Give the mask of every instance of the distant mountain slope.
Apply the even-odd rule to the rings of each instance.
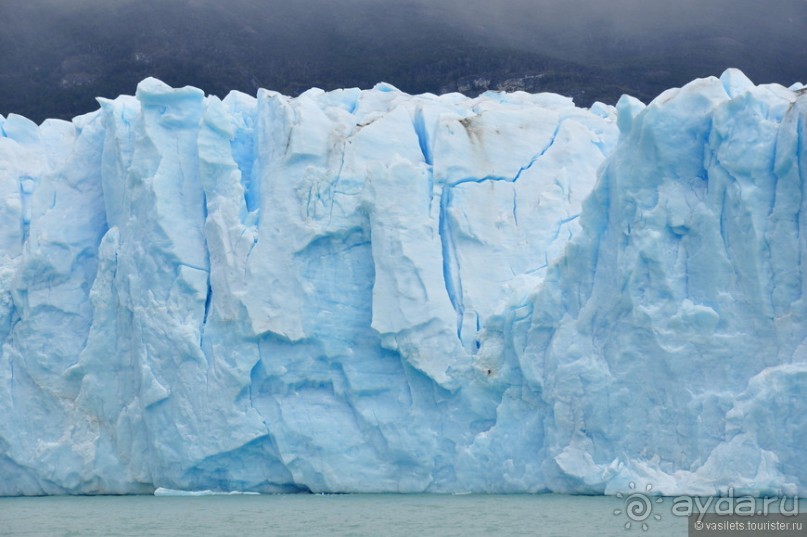
[[[578,0],[506,0],[495,4],[473,0],[458,4],[448,1],[301,0],[234,0],[224,5],[204,0],[72,0],[4,0],[0,5],[0,114],[19,113],[40,122],[48,117],[69,118],[98,108],[94,97],[131,93],[139,80],[154,75],[175,86],[189,84],[222,96],[233,88],[253,94],[259,86],[294,95],[308,88],[370,87],[383,79],[410,93],[460,91],[472,96],[487,89],[553,91],[572,96],[582,106],[599,99],[612,104],[625,92],[647,101],[666,88],[680,85],[695,77],[717,74],[730,65],[740,67],[758,82],[777,81],[788,85],[805,76],[804,52],[807,48],[807,1],[779,0],[775,8],[760,14],[751,0],[711,0],[705,7],[686,0],[664,8],[647,9],[648,1],[628,0],[594,3]]]

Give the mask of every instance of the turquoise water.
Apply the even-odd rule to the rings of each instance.
[[[625,515],[614,515],[614,510],[624,506],[624,501],[611,497],[589,497],[554,495],[494,495],[490,496],[406,495],[268,495],[256,496],[155,497],[151,496],[94,497],[0,498],[0,537],[66,537],[167,536],[221,537],[274,536],[334,536],[353,537],[376,536],[436,537],[511,536],[593,536],[600,537],[638,535],[657,537],[687,536],[686,519],[672,516],[669,509],[656,509],[662,516],[661,521],[651,519],[648,531],[635,526],[629,530],[624,529]]]

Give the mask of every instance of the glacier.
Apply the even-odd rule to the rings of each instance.
[[[641,482],[664,494],[807,494],[807,218],[806,87],[756,85],[734,69],[664,93],[647,105],[625,95],[615,107],[597,103],[587,109],[555,94],[408,95],[385,83],[368,90],[310,90],[294,98],[261,89],[255,98],[235,91],[223,99],[146,78],[133,96],[99,100],[100,110],[68,121],[49,120],[38,126],[19,115],[0,116],[0,495],[158,493],[162,491],[271,492],[539,492],[617,494]]]

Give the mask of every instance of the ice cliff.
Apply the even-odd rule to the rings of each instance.
[[[551,94],[407,95],[383,83],[370,90],[309,91],[293,99],[270,91],[220,98],[146,79],[132,96],[100,101],[100,111],[67,122],[50,120],[38,126],[19,116],[0,117],[0,495],[84,493],[150,493],[156,489],[250,491],[538,492],[615,493],[638,481],[666,494],[736,491],[807,495],[807,217],[807,101],[803,87],[755,86],[736,70],[665,92],[647,106],[626,96],[614,107],[576,108],[570,99]]]

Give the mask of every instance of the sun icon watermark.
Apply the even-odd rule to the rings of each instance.
[[[653,519],[659,522],[662,518],[661,514],[654,513],[654,504],[661,504],[665,501],[663,497],[652,497],[652,484],[647,484],[644,492],[633,492],[626,496],[626,495],[620,492],[616,494],[617,498],[624,499],[624,509],[615,509],[613,513],[616,516],[625,515],[628,519],[624,526],[626,530],[632,529],[635,524],[639,525],[643,531],[648,531],[649,527],[648,522]],[[629,482],[630,489],[635,490],[637,485],[633,482]]]

